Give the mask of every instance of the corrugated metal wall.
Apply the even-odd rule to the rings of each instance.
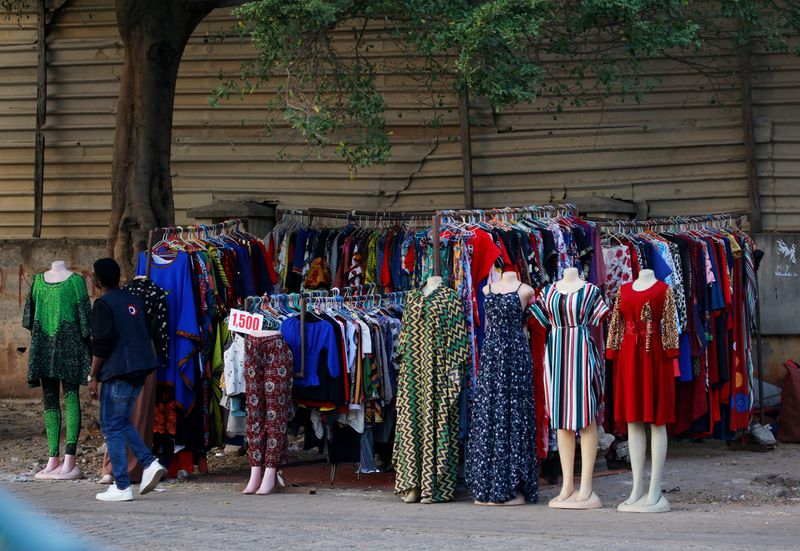
[[[647,68],[657,85],[641,103],[612,100],[555,114],[538,105],[521,105],[501,113],[480,112],[480,119],[490,124],[473,130],[476,205],[499,206],[581,198],[594,195],[646,202],[653,216],[748,208],[740,109],[736,101],[736,81],[715,84],[727,98],[725,105],[714,104],[712,87],[681,63],[656,59]],[[372,53],[381,59],[380,83],[389,103],[388,120],[396,142],[391,163],[363,170],[354,179],[329,151],[309,153],[279,125],[271,135],[264,131],[269,87],[245,98],[228,100],[218,109],[209,108],[207,99],[222,70],[234,71],[253,52],[236,39],[218,40],[219,32],[234,26],[228,11],[217,11],[199,26],[184,55],[177,88],[172,167],[178,223],[185,221],[185,209],[209,203],[213,197],[258,197],[279,199],[287,209],[318,206],[369,209],[414,209],[462,206],[463,199],[456,99],[448,94],[439,110],[441,125],[435,128],[427,124],[435,112],[419,102],[426,99],[409,91],[410,77],[401,73],[402,56],[393,43],[376,38]],[[111,0],[75,0],[57,15],[50,29],[47,136],[43,236],[105,236],[110,202],[110,176],[115,106],[123,55]],[[0,237],[30,236],[33,218],[32,176],[36,61],[35,17],[0,21]],[[757,115],[763,118],[758,135],[766,229],[800,230],[800,195],[795,191],[800,173],[800,100],[792,99],[792,86],[800,74],[796,58],[772,56],[756,60],[763,66],[778,63],[778,72],[760,75],[755,85]],[[350,36],[344,31],[339,38],[344,45]]]

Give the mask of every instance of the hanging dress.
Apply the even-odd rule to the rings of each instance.
[[[534,315],[543,326],[549,329],[545,357],[545,387],[547,407],[553,428],[566,430],[579,431],[594,421],[603,395],[604,381],[604,366],[590,334],[589,325],[598,325],[609,312],[598,288],[590,282],[574,292],[561,293],[554,283],[545,288],[531,308]]]
[[[654,285],[643,291],[634,290],[631,282],[621,287],[616,298],[610,324],[606,354],[608,359],[614,360],[614,421],[624,423],[641,422],[659,425],[675,422],[675,359],[679,354],[679,346],[677,326],[677,313],[674,296],[670,286],[658,280]]]
[[[91,307],[84,278],[73,272],[65,281],[54,283],[46,282],[43,274],[36,274],[24,307],[23,326],[31,331],[31,344],[29,358],[29,367],[27,380],[29,387],[38,387],[42,378],[56,379],[74,385],[86,384],[91,362],[91,353],[89,343],[89,325]]]
[[[466,371],[471,362],[471,350],[463,308],[458,293],[442,285],[426,297],[420,289],[409,293],[403,316],[403,323],[397,347],[399,366],[397,397],[397,418],[393,460],[396,472],[395,488],[397,493],[404,493],[419,487],[422,498],[435,502],[450,501],[455,493],[457,478],[459,449],[458,436],[460,421],[460,394]]]
[[[538,501],[538,470],[536,452],[536,421],[534,399],[533,366],[529,342],[523,329],[524,313],[517,290],[509,293],[492,293],[491,288],[485,303],[487,330],[480,357],[480,369],[472,408],[466,459],[466,482],[476,501],[500,503],[511,500],[520,492],[530,504]]]

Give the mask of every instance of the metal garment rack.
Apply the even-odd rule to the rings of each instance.
[[[386,297],[391,297],[394,301],[399,297],[405,298],[408,292],[404,291],[385,293],[377,293],[375,284],[368,284],[340,288],[334,288],[325,291],[321,290],[299,293],[292,293],[275,295],[271,297],[283,296],[288,297],[297,297],[300,309],[301,363],[301,376],[305,375],[305,317],[309,301],[322,300],[340,297],[346,301],[357,301],[363,299],[370,299]],[[334,463],[331,467],[330,476],[330,484],[334,485],[338,464]],[[272,298],[266,295],[262,297],[246,297],[245,302],[246,308],[250,308],[255,299]],[[360,479],[360,472],[357,477]]]
[[[467,217],[483,219],[486,215],[506,217],[520,215],[536,216],[544,218],[550,218],[561,215],[567,216],[576,214],[577,208],[572,202],[552,205],[536,205],[517,207],[479,209],[437,210],[432,219],[432,235],[434,276],[441,277],[442,273],[441,256],[441,223],[443,218]]]
[[[733,212],[702,215],[664,217],[641,220],[622,219],[618,220],[610,219],[595,222],[600,226],[606,228],[615,228],[621,233],[645,230],[666,231],[707,227],[722,229],[732,226],[741,227],[744,217],[750,214],[746,211],[731,211]],[[764,389],[763,344],[761,324],[760,291],[759,287],[758,272],[755,272],[756,300],[755,323],[756,327],[756,367],[758,382],[758,395],[759,423],[763,426],[765,421],[764,414]],[[724,225],[715,226],[716,222]]]
[[[147,254],[147,260],[145,277],[149,279],[150,275],[152,257],[153,237],[160,233],[164,235],[164,240],[168,239],[170,235],[182,236],[184,231],[193,232],[198,232],[202,231],[205,233],[212,231],[219,232],[223,230],[227,231],[234,227],[238,227],[246,223],[241,219],[230,219],[220,223],[205,225],[194,225],[154,228],[148,231]]]

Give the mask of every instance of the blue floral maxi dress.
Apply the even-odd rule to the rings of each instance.
[[[476,391],[472,407],[466,458],[466,482],[476,501],[499,503],[512,499],[520,492],[530,504],[538,501],[538,469],[536,455],[535,417],[532,357],[523,324],[524,314],[517,292],[499,294],[491,293],[491,287],[485,303],[487,329],[485,341],[481,351]]]

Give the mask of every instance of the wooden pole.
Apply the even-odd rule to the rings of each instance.
[[[146,255],[146,259],[145,278],[150,279],[151,266],[152,258],[152,245],[154,230],[151,229],[148,234],[148,241]]]
[[[440,237],[441,215],[437,213],[433,219],[432,237],[433,243],[433,260],[434,276],[442,276],[442,271],[441,257],[440,250],[441,246],[440,241]]]
[[[464,192],[464,204],[466,209],[473,209],[474,205],[472,161],[471,136],[469,114],[469,98],[468,91],[465,86],[459,98],[459,117],[460,135],[462,159],[462,168]]]
[[[41,237],[43,202],[44,166],[45,138],[43,132],[43,127],[46,121],[47,98],[46,41],[46,0],[38,0],[37,5],[38,26],[37,41],[37,91],[35,131],[34,178],[34,213],[33,238]]]
[[[304,377],[306,372],[305,369],[306,343],[306,334],[305,330],[306,320],[305,322],[306,314],[306,299],[302,295],[299,302],[301,311],[300,314],[300,325],[301,357],[301,371],[300,376]]]
[[[745,156],[748,188],[750,229],[752,233],[759,233],[763,231],[760,190],[757,161],[753,114],[751,70],[751,58],[749,45],[745,44],[740,49],[740,83],[742,99],[742,124],[744,136]]]

